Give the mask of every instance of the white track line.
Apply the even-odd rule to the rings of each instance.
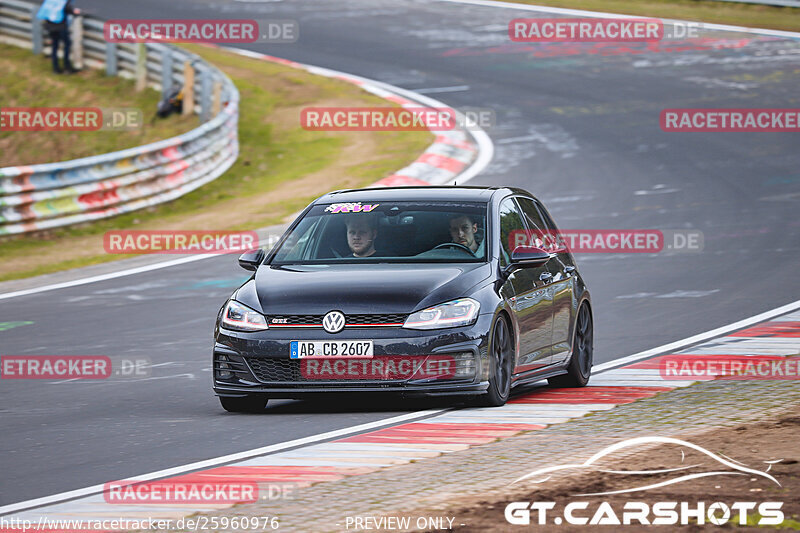
[[[0,300],[40,293],[58,289],[66,288],[108,280],[161,269],[214,257],[220,254],[198,254],[167,261],[90,277],[1,294]],[[381,82],[347,73],[316,66],[297,63],[313,74],[329,77],[335,77],[342,76],[358,80],[381,88],[391,93],[397,94],[431,107],[450,107],[439,101],[405,89]],[[456,181],[461,184],[467,182],[481,172],[489,163],[493,157],[494,147],[490,137],[481,129],[469,130],[478,145],[478,156],[473,163],[455,178],[443,185],[451,185]],[[227,50],[245,56],[259,59],[263,59],[264,54],[233,48],[224,48]]]
[[[355,426],[344,428],[281,443],[266,446],[242,452],[227,455],[132,477],[137,480],[148,481],[213,467],[232,462],[244,460],[290,448],[302,446],[399,423],[424,418],[445,412],[447,408],[410,413]],[[0,508],[0,515],[33,508],[86,496],[102,493],[104,489],[103,483],[93,486],[7,505]]]
[[[348,73],[301,63],[293,62],[298,66],[314,74],[333,78],[344,76],[391,92],[430,107],[438,108],[451,107],[440,101],[413,91],[375,80]],[[478,146],[478,156],[469,167],[464,170],[455,178],[440,185],[452,185],[456,182],[462,184],[472,179],[488,166],[494,155],[494,146],[491,139],[485,131],[476,126],[468,130]],[[242,49],[225,47],[225,49],[241,55],[253,58],[263,57],[265,54]]]
[[[783,314],[800,309],[800,300],[763,313],[711,330],[677,341],[644,351],[619,359],[593,366],[593,371],[602,371],[631,363],[667,352],[672,352],[683,349],[695,344],[762,322]]]
[[[128,276],[136,274],[160,269],[218,256],[220,254],[197,254],[154,264],[122,270],[105,274],[37,287],[1,294],[0,295],[0,300],[45,292],[53,290],[71,287]]]
[[[132,477],[144,481],[162,478],[242,460],[249,459],[289,448],[298,447],[394,424],[416,420],[442,414],[452,410],[447,408],[412,413],[303,438],[193,463]],[[613,361],[597,365],[593,369],[597,375],[619,366],[685,347],[718,336],[800,309],[800,299],[798,301],[710,331]],[[104,490],[102,484],[0,507],[0,515],[33,508],[100,493]],[[497,411],[499,416],[513,421],[514,417],[503,417],[502,408]],[[473,416],[480,418],[480,413],[476,411]],[[549,403],[541,407],[553,407]],[[585,408],[584,404],[573,407]],[[607,409],[604,405],[596,409]]]
[[[281,443],[141,475],[135,478],[144,481],[161,478],[232,462],[325,440],[386,425],[432,416],[449,410],[441,409],[408,414]],[[595,374],[606,370],[660,354],[664,352],[677,350],[786,313],[800,309],[800,300],[773,310],[703,333],[609,362],[594,366]],[[113,273],[0,295],[3,299],[116,278],[207,258],[214,255],[202,254]],[[93,486],[0,507],[0,515],[103,492],[104,485]],[[606,18],[610,15],[593,12],[531,6],[481,0],[439,0],[439,1],[549,12]],[[482,130],[490,150],[488,157],[482,152],[465,174],[477,167],[478,160],[483,159],[482,166],[465,178],[459,178],[463,183],[476,175],[492,160],[493,146],[488,136]],[[800,37],[799,33],[773,31],[704,24],[705,28],[772,34],[778,33],[793,37]],[[441,103],[410,91],[364,78],[360,78],[376,85],[390,87],[401,93],[412,93],[420,102],[424,99]],[[482,141],[472,132],[480,146]],[[355,78],[359,78],[351,74],[339,73]]]
[[[633,15],[553,7],[487,0],[437,0],[443,2],[496,8],[500,8],[575,16],[578,17],[599,18],[638,19],[646,17],[642,15]],[[796,32],[748,27],[674,19],[667,19],[649,16],[645,18],[655,18],[669,24],[701,24],[701,29],[749,33],[796,39],[800,38],[800,33]]]

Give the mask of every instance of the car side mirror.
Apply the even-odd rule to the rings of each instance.
[[[551,257],[549,253],[540,248],[536,247],[519,246],[512,251],[510,263],[504,270],[504,274],[509,275],[513,270],[521,268],[541,266],[548,262]]]
[[[265,253],[263,249],[259,248],[258,249],[250,250],[241,255],[238,260],[241,267],[246,270],[252,271],[256,271],[258,267],[264,259]]]

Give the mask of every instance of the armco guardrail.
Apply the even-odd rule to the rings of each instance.
[[[0,168],[0,235],[19,234],[94,220],[132,211],[175,199],[217,178],[234,163],[238,155],[238,134],[239,92],[229,78],[195,54],[171,45],[161,44],[116,44],[106,42],[103,36],[103,20],[81,15],[72,24],[73,44],[73,62],[80,67],[105,68],[107,74],[136,79],[138,87],[150,86],[165,93],[175,84],[184,84],[184,72],[197,73],[186,94],[189,99],[184,104],[196,110],[204,122],[201,126],[182,135],[155,143],[111,153],[63,162]],[[40,22],[34,18],[39,5],[17,0],[0,0],[0,42],[31,48],[34,53],[47,52]]]

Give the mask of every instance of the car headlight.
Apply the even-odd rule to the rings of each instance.
[[[470,298],[462,298],[428,308],[411,314],[404,323],[403,327],[409,329],[434,329],[454,327],[470,325],[476,321],[480,307],[480,303]]]
[[[231,299],[226,305],[222,317],[222,326],[228,329],[240,331],[259,331],[268,329],[268,325],[265,316],[246,306]]]

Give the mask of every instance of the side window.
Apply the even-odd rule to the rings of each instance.
[[[509,265],[511,253],[516,246],[518,246],[517,241],[525,241],[526,228],[523,222],[522,215],[518,207],[511,197],[501,201],[499,211],[501,255],[500,262],[501,266]]]
[[[276,261],[286,261],[305,260],[309,259],[310,247],[317,227],[319,223],[320,217],[306,217],[290,235],[276,255]]]
[[[552,240],[554,249],[548,250],[556,253],[568,252],[568,249],[565,236],[560,231],[547,211],[541,203],[537,201],[536,206],[544,222],[549,235],[555,236]]]
[[[539,247],[549,252],[555,252],[560,248],[557,231],[544,221],[540,211],[531,198],[518,197],[517,200],[520,205],[530,229],[529,236],[528,245]]]

